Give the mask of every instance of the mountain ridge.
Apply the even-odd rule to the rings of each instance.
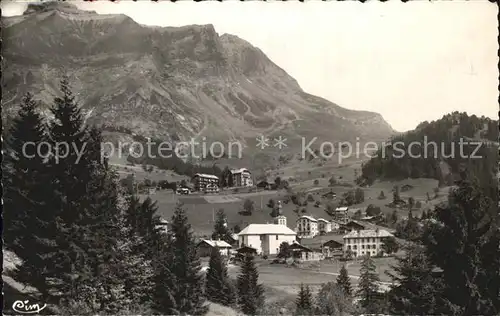
[[[23,94],[29,91],[46,106],[58,92],[58,81],[63,74],[68,74],[80,104],[92,124],[127,128],[138,134],[166,139],[184,139],[201,136],[214,140],[237,139],[245,142],[259,134],[284,135],[298,143],[301,137],[308,136],[326,140],[350,141],[355,136],[368,140],[381,140],[389,137],[395,132],[381,115],[373,112],[349,110],[327,100],[310,94],[302,90],[298,82],[267,57],[263,51],[235,35],[217,33],[213,25],[191,25],[179,27],[153,27],[141,25],[126,15],[101,15],[91,11],[84,11],[69,3],[45,3],[36,5],[30,4],[22,16],[3,19],[4,31],[4,103],[7,115],[11,115]]]

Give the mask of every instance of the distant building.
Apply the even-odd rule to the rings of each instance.
[[[296,224],[296,228],[297,236],[300,238],[312,238],[318,234],[319,234],[318,227],[318,220],[310,216],[305,215],[298,218]]]
[[[323,259],[324,257],[322,253],[314,250],[310,248],[304,246],[300,244],[295,242],[289,246],[289,249],[292,253],[292,257],[301,261],[319,261]]]
[[[332,231],[332,223],[322,218],[320,218],[317,220],[318,224],[318,230],[320,234],[323,234],[328,233]]]
[[[382,229],[377,229],[375,230],[366,230],[352,231],[343,237],[344,243],[344,252],[350,252],[354,257],[365,256],[363,255],[375,256],[383,253],[382,248],[383,241],[388,238],[393,237],[393,235],[387,231]]]
[[[211,193],[219,193],[219,188],[217,184],[213,184],[211,183],[207,185],[206,185],[204,189],[204,193],[210,194]]]
[[[231,245],[224,241],[220,240],[202,240],[202,241],[198,243],[197,248],[198,253],[200,257],[206,257],[210,256],[212,250],[217,249],[220,251],[221,255],[225,256],[229,256],[231,247]]]
[[[201,191],[203,192],[208,185],[218,185],[219,181],[219,179],[217,176],[208,174],[204,174],[196,173],[191,181],[194,183],[194,189],[197,191]]]
[[[261,182],[257,183],[256,187],[261,188],[267,190],[271,189],[271,183],[270,183],[266,181],[259,181]]]
[[[156,192],[156,188],[148,188],[148,195],[154,195]]]
[[[335,220],[341,223],[347,223],[349,219],[348,214],[349,208],[347,207],[339,207],[335,209],[331,215],[334,219]]]
[[[238,187],[249,187],[253,186],[253,182],[251,174],[249,170],[245,168],[241,168],[236,170],[231,170],[232,178],[233,176],[233,186]]]
[[[296,239],[297,234],[285,225],[271,224],[250,224],[238,234],[240,247],[247,246],[256,249],[258,254],[267,255],[273,255],[279,253],[279,248],[282,242],[293,243]]]

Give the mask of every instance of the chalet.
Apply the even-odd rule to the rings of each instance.
[[[352,231],[363,230],[366,228],[366,225],[364,225],[357,221],[353,220],[352,220],[348,222],[342,225],[341,224],[340,230],[344,232],[348,232]]]
[[[300,244],[308,248],[318,252],[322,253],[324,258],[329,258],[334,257],[337,253],[340,258],[343,252],[343,235],[333,235],[329,234],[331,235],[318,236],[314,238],[306,239],[301,239]]]
[[[193,177],[192,181],[194,184],[194,189],[197,191],[204,191],[207,186],[210,185],[218,185],[219,181],[218,177],[214,175],[197,173]]]
[[[330,214],[334,219],[335,220],[340,222],[341,223],[347,223],[349,218],[348,214],[349,210],[349,208],[345,206],[343,207],[338,207],[334,210],[332,214]]]
[[[267,190],[271,189],[271,186],[272,184],[266,181],[260,181],[256,186],[256,187],[261,188]]]
[[[221,240],[203,240],[198,243],[197,248],[198,253],[200,257],[208,257],[214,249],[216,249],[220,251],[221,255],[225,256],[229,256],[229,252],[232,247],[231,246],[231,245]]]
[[[282,242],[286,242],[290,244],[296,241],[296,233],[285,225],[277,224],[250,224],[238,234],[240,248],[244,245],[254,248],[258,254],[269,255],[277,254],[279,252],[279,248]]]
[[[290,245],[288,249],[292,252],[292,257],[301,261],[318,261],[323,259],[323,256],[321,252],[314,251],[313,249],[304,246],[296,242],[295,242]]]
[[[233,186],[238,187],[249,187],[253,186],[253,182],[252,177],[250,171],[246,168],[242,168],[235,170],[231,170],[231,172],[233,179]]]
[[[206,185],[203,191],[207,194],[214,193],[219,193],[219,188],[217,184],[210,183]]]
[[[383,254],[382,245],[385,239],[392,237],[394,236],[387,231],[382,229],[382,230],[377,229],[375,230],[364,230],[352,231],[343,237],[344,241],[344,252],[350,252],[353,256],[357,257],[366,255],[373,256]]]
[[[331,199],[335,199],[337,197],[336,193],[335,193],[332,191],[325,193],[322,195],[322,198]]]
[[[310,216],[305,215],[298,218],[296,224],[296,228],[297,236],[300,238],[312,238],[318,234],[319,234],[318,227],[318,220]]]
[[[318,230],[320,234],[323,234],[328,233],[332,231],[332,223],[322,218],[318,218],[320,219],[317,219],[318,226]]]

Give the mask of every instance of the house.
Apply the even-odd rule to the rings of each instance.
[[[331,192],[328,192],[322,195],[322,198],[331,199],[335,199],[337,197],[336,193],[333,192],[333,191],[329,191]]]
[[[319,234],[318,227],[318,220],[310,216],[305,215],[298,218],[296,224],[296,228],[297,236],[300,238],[312,238],[318,234]]]
[[[148,195],[154,195],[156,192],[156,188],[148,188]]]
[[[240,261],[242,260],[244,256],[250,255],[253,256],[257,255],[257,249],[244,245],[243,246],[237,249],[236,252],[235,259]]]
[[[382,246],[384,240],[394,236],[386,230],[380,229],[374,230],[364,230],[352,231],[343,237],[344,243],[344,253],[350,252],[353,256],[357,257],[367,255],[371,256],[375,256],[383,253]]]
[[[224,237],[223,240],[229,244],[233,247],[237,247],[238,245],[238,235],[233,233],[234,234],[229,234]]]
[[[271,183],[270,183],[266,181],[260,181],[256,186],[256,187],[261,188],[267,190],[269,190],[271,187]]]
[[[317,236],[314,238],[301,239],[300,244],[308,248],[318,252],[322,253],[324,258],[330,258],[337,254],[341,255],[343,250],[343,236],[339,235],[335,235],[329,234],[330,235]]]
[[[194,189],[197,191],[204,191],[204,190],[207,186],[208,185],[218,185],[219,181],[218,177],[214,175],[197,173],[193,177],[192,181],[194,184]]]
[[[286,242],[290,244],[296,240],[296,233],[285,225],[275,224],[250,224],[238,234],[240,247],[247,246],[256,249],[258,254],[267,255],[273,255],[278,253],[281,243]]]
[[[245,168],[241,168],[236,170],[231,170],[232,178],[233,176],[233,186],[238,187],[249,187],[253,186],[253,182],[251,174],[249,170]]]
[[[210,183],[206,185],[204,189],[204,193],[208,194],[213,193],[219,193],[219,188],[217,184]]]
[[[328,233],[332,231],[332,223],[323,218],[319,218],[318,220],[317,218],[318,226],[318,230],[320,234],[323,234]]]
[[[348,214],[349,210],[349,208],[345,206],[343,207],[338,207],[334,210],[332,214],[330,214],[335,220],[340,222],[341,223],[347,223],[349,218]]]
[[[231,245],[221,240],[205,240],[207,239],[200,241],[197,246],[197,250],[200,257],[208,257],[214,249],[218,249],[220,251],[221,255],[226,256],[228,257],[230,253],[229,252],[232,247],[231,246]]]
[[[292,252],[292,258],[297,259],[301,261],[319,261],[323,259],[324,257],[322,253],[320,252],[315,251],[312,249],[304,246],[296,242],[292,244],[291,244],[288,249]]]
[[[353,220],[341,225],[340,230],[345,233],[347,233],[354,230],[354,231],[359,230],[365,230],[367,227],[359,222],[354,220]]]

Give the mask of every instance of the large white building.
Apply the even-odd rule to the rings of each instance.
[[[312,238],[317,235],[319,234],[318,227],[318,220],[310,216],[304,215],[297,219],[296,226],[296,228],[297,236],[301,238]]]
[[[253,182],[252,177],[250,171],[246,168],[242,168],[235,170],[231,170],[231,172],[233,179],[233,186],[238,187],[249,187],[253,186]]]
[[[344,252],[349,252],[355,257],[363,256],[365,255],[374,256],[382,253],[382,247],[383,241],[387,238],[393,237],[393,235],[387,231],[382,229],[376,229],[374,230],[354,230],[349,233],[343,237],[344,243]]]
[[[239,247],[248,246],[256,249],[258,254],[267,255],[274,255],[278,253],[281,243],[285,242],[292,244],[296,239],[296,233],[286,226],[286,219],[285,221],[285,225],[281,224],[250,224],[238,234],[239,243]],[[283,222],[282,218],[279,222]]]
[[[328,233],[332,231],[332,223],[322,218],[318,218],[318,231],[321,235],[322,234]]]

